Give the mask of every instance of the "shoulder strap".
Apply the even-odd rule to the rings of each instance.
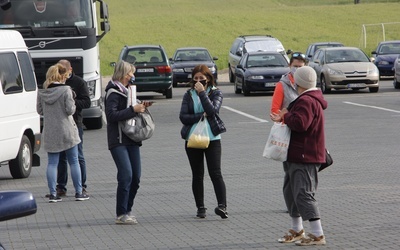
[[[113,88],[111,88],[107,90],[105,98],[106,100],[111,93],[116,93],[121,95],[127,98],[127,96],[123,93]]]

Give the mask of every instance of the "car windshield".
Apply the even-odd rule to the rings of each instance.
[[[379,54],[400,54],[400,43],[386,43],[380,47]]]
[[[182,50],[175,53],[174,61],[211,61],[211,58],[208,52],[204,50]]]
[[[91,14],[91,1],[85,0],[12,0],[11,7],[7,10],[0,10],[0,28],[30,27],[41,28],[46,27],[75,26],[92,28],[93,24]]]
[[[369,58],[360,50],[351,49],[348,49],[344,50],[327,50],[325,55],[327,64],[332,63],[354,62],[369,62]]]
[[[247,68],[258,67],[285,67],[289,66],[287,61],[284,57],[280,55],[275,55],[262,54],[258,55],[250,55],[247,60]]]
[[[279,52],[284,50],[282,45],[276,41],[274,40],[261,40],[257,41],[249,41],[245,43],[245,47],[244,51],[245,53],[249,52],[264,51],[275,51]]]
[[[130,63],[136,64],[151,63],[156,63],[165,62],[165,59],[162,52],[159,48],[136,48],[129,50],[128,54],[122,59]]]

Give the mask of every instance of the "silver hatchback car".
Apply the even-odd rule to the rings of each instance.
[[[379,88],[379,71],[375,64],[371,62],[370,58],[360,49],[355,47],[331,47],[318,49],[308,64],[317,72],[317,85],[319,85],[323,93],[328,93],[333,89],[337,90],[344,89],[351,89],[356,90],[368,88],[370,92],[378,92]]]

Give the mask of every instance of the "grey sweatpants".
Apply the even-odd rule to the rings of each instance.
[[[289,214],[292,217],[297,217],[301,216],[304,221],[316,218],[320,218],[320,215],[317,202],[314,197],[318,184],[318,174],[317,174],[320,164],[295,163],[285,161],[283,164],[285,174],[284,179],[283,191],[284,197]]]

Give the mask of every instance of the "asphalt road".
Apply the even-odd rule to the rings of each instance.
[[[157,101],[150,109],[156,121],[156,133],[141,147],[142,161],[142,180],[134,208],[139,224],[131,226],[114,225],[115,209],[116,169],[106,144],[106,128],[85,131],[84,149],[88,167],[88,190],[91,197],[89,201],[80,202],[74,201],[72,181],[68,183],[68,196],[62,203],[49,204],[45,195],[48,191],[46,177],[47,156],[44,150],[40,151],[42,166],[33,169],[30,178],[13,181],[6,165],[0,168],[0,190],[23,189],[33,193],[38,205],[37,214],[0,223],[0,240],[6,249],[288,249],[297,247],[291,244],[285,245],[276,242],[292,224],[286,212],[282,194],[283,164],[262,158],[262,151],[272,124],[268,117],[272,93],[260,93],[247,97],[235,93],[225,74],[220,77],[219,86],[225,95],[221,114],[228,131],[222,135],[223,155],[223,174],[227,188],[229,218],[224,220],[212,213],[216,200],[209,177],[205,177],[205,198],[208,215],[204,220],[195,218],[196,210],[191,191],[191,173],[179,133],[181,126],[178,116],[182,97],[186,87],[175,88],[172,99],[165,99],[161,94],[139,93],[139,99]],[[382,81],[379,93],[371,93],[367,90],[334,92],[325,96],[329,106],[325,112],[327,146],[334,160],[334,164],[320,174],[317,196],[322,216],[322,223],[328,245],[319,249],[399,249],[400,244],[396,236],[400,230],[399,158],[397,150],[400,137],[397,126],[400,120],[400,91],[394,89],[390,81]],[[308,223],[304,223],[306,232],[310,229]]]

